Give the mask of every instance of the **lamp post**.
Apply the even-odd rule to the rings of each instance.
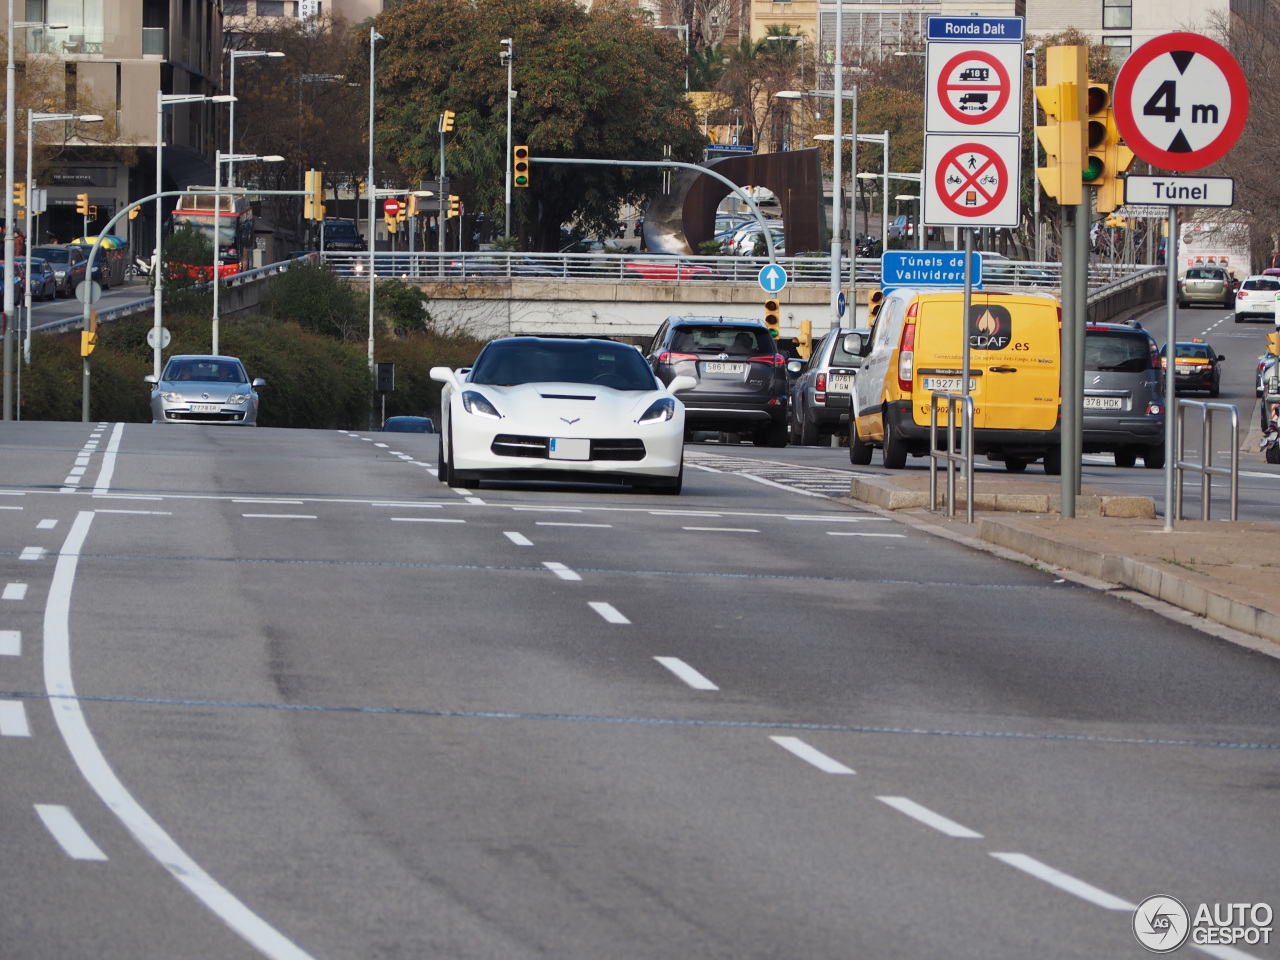
[[[221,164],[227,162],[229,171],[235,162],[281,162],[284,158],[280,155],[224,154],[220,151],[215,151],[214,217],[213,224],[213,270],[211,280],[213,297],[211,335],[211,353],[215,356],[219,355],[219,300],[221,259],[220,216],[222,204],[221,185]]]
[[[286,55],[281,51],[232,50],[229,55],[230,60],[229,73],[229,95],[234,99],[235,93],[235,65],[237,59],[256,58],[282,58]],[[229,127],[228,150],[225,156],[229,158],[234,156],[235,108],[233,99],[229,111]],[[228,160],[228,169],[227,182],[228,186],[235,186],[234,167],[234,162]]]
[[[371,376],[374,371],[374,347],[375,253],[375,243],[374,210],[376,192],[374,174],[374,140],[375,78],[375,43],[384,37],[371,27],[369,38],[369,95],[368,118],[368,178],[367,182],[369,234],[368,241],[369,264],[368,315],[368,363]],[[371,397],[370,417],[372,418],[373,410]]]
[[[512,179],[513,148],[512,137],[512,106],[517,94],[513,86],[513,62],[515,58],[514,42],[512,38],[501,40],[502,51],[499,58],[505,61],[507,68],[507,103],[506,117],[507,125],[505,177],[505,237],[511,237]],[[441,204],[447,199],[442,196]],[[443,183],[440,190],[443,194]]]
[[[157,196],[155,213],[156,223],[155,249],[152,266],[152,274],[154,278],[154,318],[153,375],[158,378],[161,373],[163,276],[162,262],[163,212],[161,197]],[[231,103],[234,99],[229,95],[167,94],[157,91],[156,169],[155,174],[157,195],[162,192],[163,123],[164,107],[168,105],[201,102]]]
[[[803,95],[805,91],[805,83],[804,78],[805,38],[803,34],[795,35],[778,35],[765,37],[766,41],[771,42],[799,41],[801,62],[800,91],[801,96],[794,98],[800,100],[800,145],[803,149],[804,137],[804,106]],[[794,99],[790,97],[783,97],[779,94],[780,99]]]

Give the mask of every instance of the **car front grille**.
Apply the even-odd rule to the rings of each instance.
[[[545,459],[549,457],[550,440],[546,437],[511,435],[497,435],[491,445],[491,452],[500,456]],[[605,461],[638,461],[644,459],[646,451],[643,441],[635,438],[619,438],[615,439],[595,439],[591,441],[590,459]]]
[[[166,411],[165,415],[167,420],[182,421],[221,422],[238,422],[244,420],[244,412],[193,413],[188,411]]]

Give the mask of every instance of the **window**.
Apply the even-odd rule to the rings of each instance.
[[[257,0],[256,7],[256,12],[259,17],[282,17],[286,14],[284,8],[285,4],[284,0]]]
[[[1132,29],[1132,0],[1103,0],[1103,29]]]
[[[1132,51],[1132,36],[1103,36],[1103,45],[1109,48],[1111,60],[1118,65],[1122,65]]]
[[[223,15],[226,17],[242,17],[248,15],[248,4],[247,0],[224,0],[223,7]]]

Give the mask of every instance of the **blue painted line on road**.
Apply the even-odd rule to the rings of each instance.
[[[0,691],[0,698],[43,700],[71,700],[93,703],[185,707],[204,709],[230,709],[471,719],[516,720],[664,726],[794,730],[1031,741],[1048,741],[1121,745],[1161,746],[1248,750],[1280,751],[1280,744],[1204,740],[1100,736],[1062,733],[893,727],[850,724],[827,724],[784,721],[720,720],[685,718],[456,710],[404,707],[376,707],[347,705],[295,704],[82,695],[67,697],[27,691]]]

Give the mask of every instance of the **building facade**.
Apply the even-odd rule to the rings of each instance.
[[[1027,33],[1040,35],[1056,33],[1071,27],[1079,29],[1093,41],[1110,46],[1115,61],[1122,62],[1132,50],[1153,37],[1175,31],[1204,32],[1214,14],[1227,15],[1230,0],[1026,0]]]

